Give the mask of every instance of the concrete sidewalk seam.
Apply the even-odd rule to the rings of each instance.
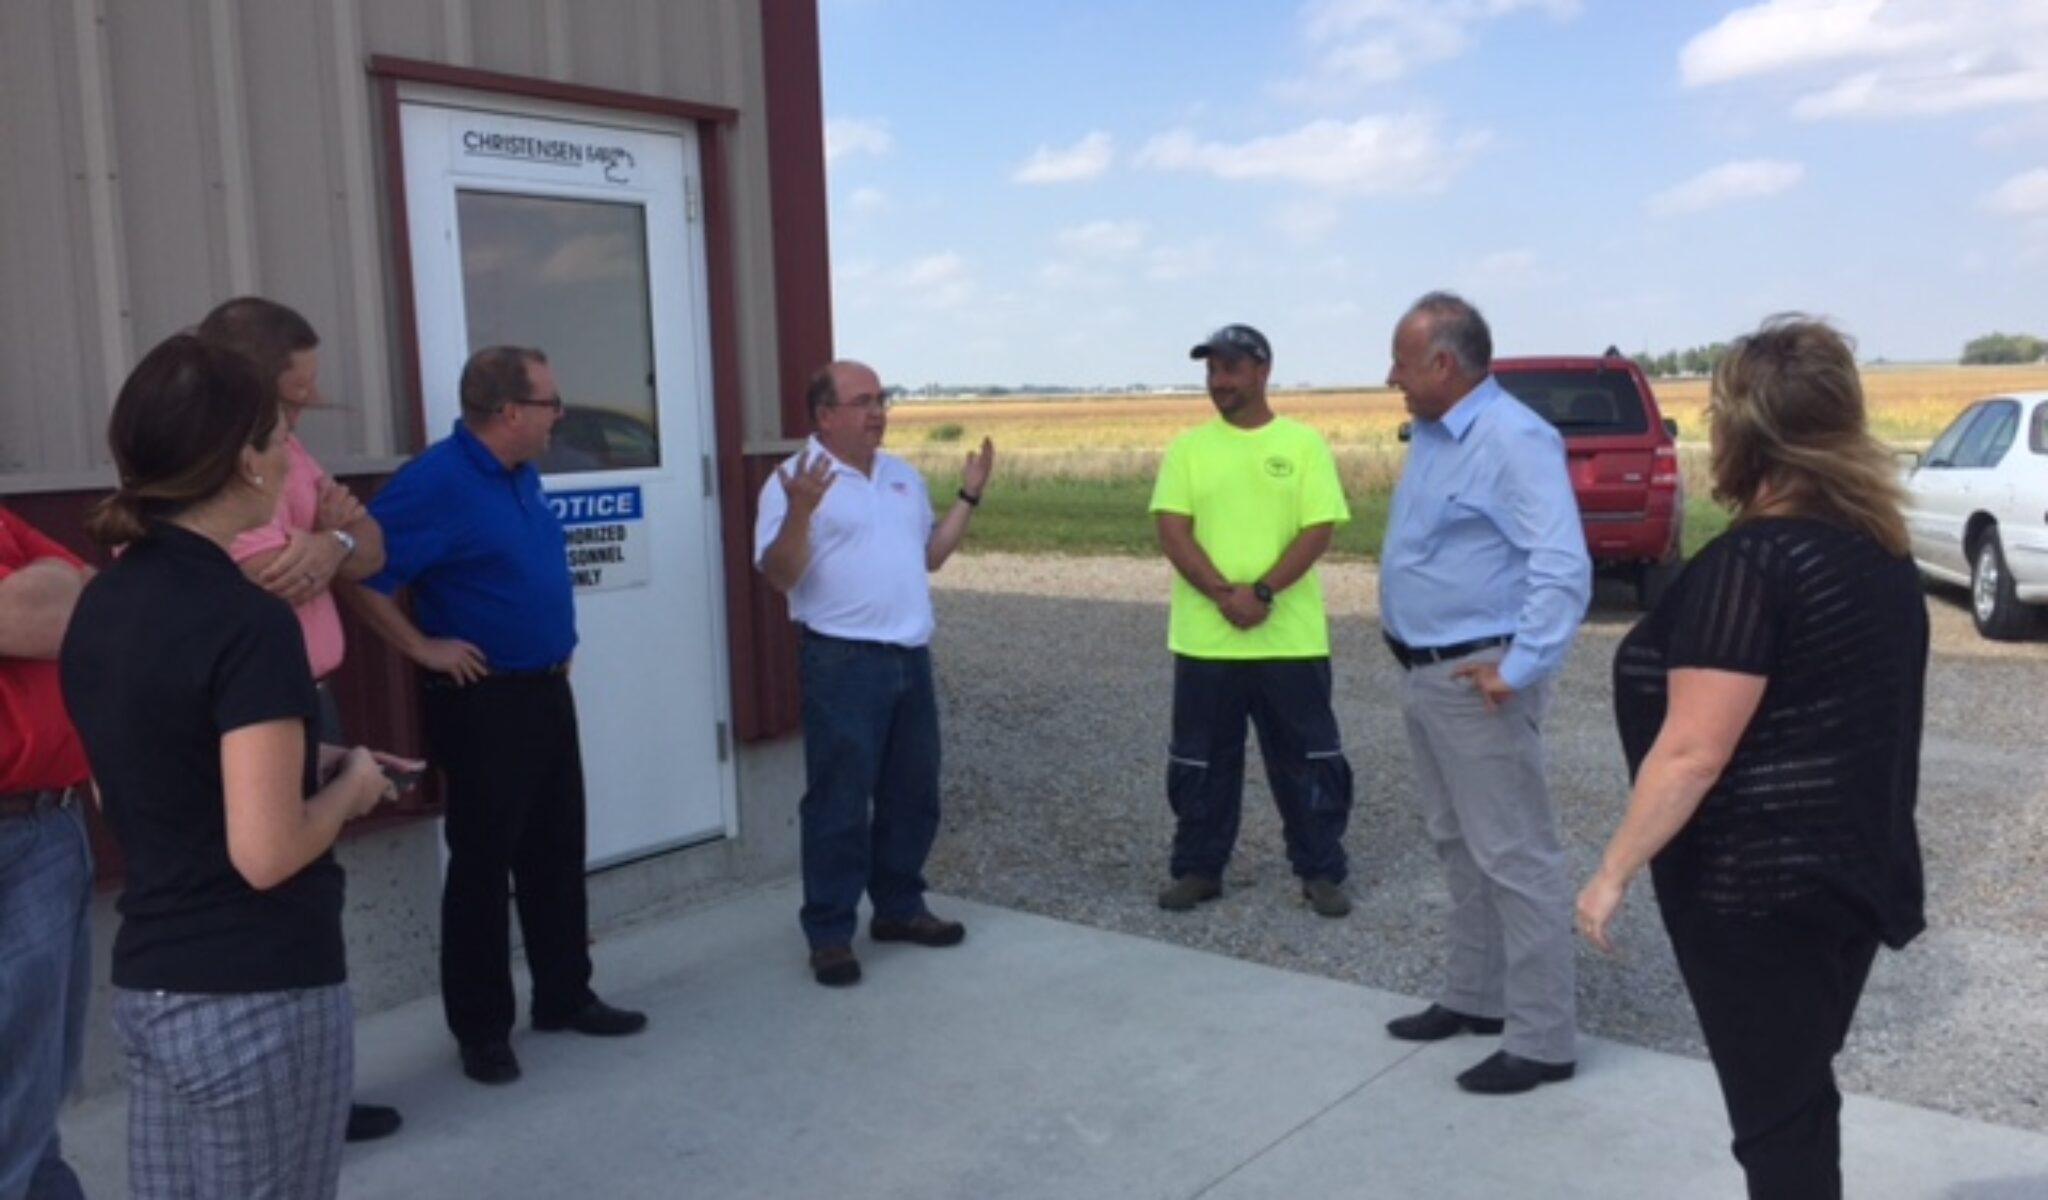
[[[1370,1074],[1344,1093],[1316,1111],[1310,1114],[1189,1196],[1187,1200],[1200,1200],[1238,1175],[1296,1136],[1314,1125],[1423,1051],[1426,1047],[1418,1046],[1388,1063],[1379,1070]]]

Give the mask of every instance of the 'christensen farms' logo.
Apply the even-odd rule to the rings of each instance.
[[[622,147],[563,139],[499,133],[471,129],[463,131],[462,142],[465,152],[473,156],[506,159],[573,168],[594,164],[601,165],[606,182],[628,183],[637,164],[633,155]]]
[[[1276,455],[1267,457],[1264,463],[1265,472],[1271,477],[1278,479],[1290,478],[1294,472],[1294,465],[1291,460],[1281,456]]]

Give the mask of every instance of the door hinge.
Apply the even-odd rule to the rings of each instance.
[[[706,454],[701,456],[703,497],[709,498],[714,495],[715,474],[711,455]]]
[[[716,724],[716,734],[718,761],[722,763],[729,761],[731,752],[729,730],[727,722],[721,721]]]
[[[686,177],[685,181],[686,193],[686,221],[693,224],[699,220],[700,204],[697,180],[693,177]]]

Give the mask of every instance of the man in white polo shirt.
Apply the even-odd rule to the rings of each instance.
[[[851,948],[862,891],[873,904],[870,935],[875,941],[951,947],[965,938],[963,925],[934,917],[925,907],[922,869],[939,825],[940,734],[928,647],[934,624],[928,580],[960,544],[992,470],[993,446],[987,438],[966,458],[961,487],[943,518],[936,518],[923,476],[907,463],[881,450],[889,400],[875,371],[858,362],[830,362],[811,377],[806,398],[815,433],[762,489],[755,533],[755,564],[771,585],[785,594],[802,634],[800,654],[807,785],[800,809],[804,902],[799,918],[810,946],[810,968],[820,985],[857,984],[862,970]]]

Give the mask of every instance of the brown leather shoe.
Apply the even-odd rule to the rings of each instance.
[[[1189,911],[1195,908],[1198,904],[1216,899],[1222,894],[1221,880],[1191,874],[1177,877],[1157,897],[1158,907],[1164,910],[1178,912]]]
[[[870,936],[876,942],[906,942],[929,947],[947,947],[957,945],[964,940],[965,930],[961,923],[940,919],[928,913],[920,913],[908,918],[900,919],[875,918],[870,921]]]
[[[810,953],[809,964],[817,983],[830,987],[844,987],[858,983],[862,976],[860,964],[848,945],[841,944],[816,947]]]

